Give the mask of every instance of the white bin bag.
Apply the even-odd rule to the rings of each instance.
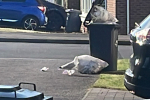
[[[76,70],[82,74],[96,74],[100,72],[100,71],[108,66],[108,63],[100,59],[93,57],[89,55],[83,55],[79,56],[76,56],[73,61],[70,62],[66,64],[61,66],[61,67],[58,68],[62,69],[66,69],[63,73],[63,74],[67,74],[72,75],[75,71],[73,70]]]

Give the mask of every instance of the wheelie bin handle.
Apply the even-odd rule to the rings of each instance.
[[[19,85],[20,88],[21,86],[21,84],[27,84],[35,86],[34,87],[34,91],[36,91],[36,85],[33,83],[20,82]]]

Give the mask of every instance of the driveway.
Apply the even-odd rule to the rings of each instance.
[[[2,47],[0,50],[1,51],[0,66],[0,84],[12,85],[16,85],[20,82],[28,82],[35,83],[37,86],[37,90],[44,93],[45,95],[49,95],[54,97],[54,100],[81,100],[84,96],[92,84],[98,79],[98,75],[82,75],[76,72],[73,76],[61,75],[62,71],[56,69],[60,66],[72,60],[73,59],[57,59],[57,57],[50,56],[47,52],[47,56],[53,57],[50,59],[46,59],[34,57],[35,58],[22,58],[20,55],[26,56],[30,54],[35,56],[37,55],[34,54],[39,53],[38,55],[43,55],[44,52],[49,51],[53,52],[52,47],[46,47],[51,49],[50,50],[44,49],[42,45],[42,47],[35,48],[37,49],[38,52],[33,51],[33,53],[31,52],[32,48],[28,45],[26,48],[30,50],[22,49],[24,48],[20,49],[20,45],[25,46],[20,43],[19,43],[14,47],[13,43],[12,45],[7,47],[7,52],[3,47],[8,46],[6,45],[1,45]],[[33,39],[38,37],[39,38],[52,38],[56,37],[55,34],[47,34],[53,36],[53,37],[48,36],[44,34],[38,34],[38,36],[35,36],[35,34],[32,34],[28,35],[28,33],[24,34],[22,32],[19,36],[19,34],[6,32],[1,32],[1,38],[8,38],[7,36],[9,36],[9,38],[14,38],[13,36],[15,36],[15,38],[20,38],[21,36],[21,39],[25,37],[28,38]],[[46,72],[42,72],[39,70],[43,67],[48,67],[51,69]],[[78,36],[80,35],[82,39],[88,39],[83,34],[79,34]],[[62,38],[70,39],[69,34],[64,34],[66,35]],[[72,52],[74,52],[79,50],[76,48],[74,49],[70,49],[73,50]],[[73,35],[74,40],[80,37],[74,37],[77,34]],[[125,57],[120,54],[119,53],[119,57],[123,58]],[[61,49],[57,54],[61,53],[63,49]],[[71,52],[70,51],[65,49],[65,52]],[[83,49],[87,49],[87,48],[83,46],[85,48],[81,49],[85,52]],[[13,58],[8,58],[12,56],[16,56]],[[19,54],[21,49],[22,53],[20,54]],[[4,56],[9,56],[6,58],[2,56]],[[16,52],[12,52],[13,49]],[[39,50],[42,50],[42,54]],[[36,47],[38,46],[33,46],[33,48]],[[58,38],[61,39],[62,37]],[[56,47],[56,44],[52,44],[55,45]],[[124,50],[127,52],[129,51]],[[72,55],[68,55],[71,56],[72,58]],[[61,48],[60,45],[59,48]],[[53,50],[56,51],[56,50],[57,49]],[[73,47],[75,46],[70,46]],[[23,54],[26,53],[28,54]]]
[[[54,100],[81,100],[84,96],[90,86],[91,85],[95,82],[98,77],[98,75],[82,75],[76,72],[73,76],[64,75],[60,74],[63,72],[59,70],[56,69],[63,64],[67,63],[68,62],[72,60],[70,60],[64,59],[66,60],[60,59],[39,59],[13,58],[0,58],[0,81],[1,79],[0,84],[11,85],[16,85],[20,82],[28,82],[35,83],[37,86],[37,91],[43,92],[46,95],[53,96],[54,98]],[[41,72],[40,69],[45,66],[51,68],[46,72]]]

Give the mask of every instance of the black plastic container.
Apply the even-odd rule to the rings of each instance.
[[[81,19],[79,15],[81,14],[81,11],[73,9],[69,9],[71,10],[67,11],[67,15],[66,26],[65,28],[66,32],[70,33],[73,32],[80,32],[81,23]]]
[[[103,70],[105,71],[115,71],[117,70],[117,66],[118,50],[118,32],[119,28],[120,28],[118,24],[105,24],[97,23],[93,23],[88,26],[89,32],[90,49],[90,53],[92,57],[93,56],[103,60],[107,62],[109,65],[108,67]]]
[[[53,100],[53,97],[49,96],[44,96],[44,94],[36,91],[36,85],[32,83],[25,83],[21,82],[21,83],[18,84],[20,85],[0,85],[0,100]],[[21,86],[23,84],[27,84],[32,85],[34,86],[34,90],[33,91],[26,89],[22,89]]]

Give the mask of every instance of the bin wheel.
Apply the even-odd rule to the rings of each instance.
[[[22,22],[22,25],[23,29],[30,30],[35,30],[39,27],[39,23],[37,19],[37,18],[30,16],[25,18],[24,18]]]
[[[46,29],[57,31],[55,30],[59,30],[63,24],[63,20],[60,14],[56,12],[50,12],[48,15],[48,22],[46,27],[48,28]]]

